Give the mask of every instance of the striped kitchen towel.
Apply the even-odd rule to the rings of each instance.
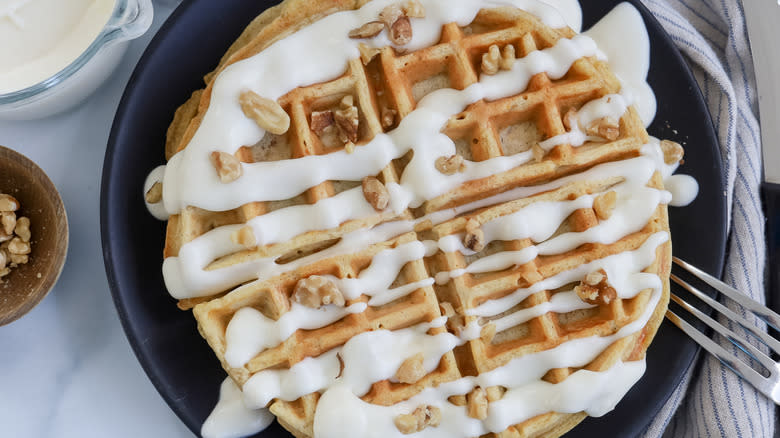
[[[688,61],[702,90],[718,133],[724,167],[723,177],[731,220],[724,281],[764,303],[763,271],[765,262],[764,221],[759,194],[761,171],[760,131],[758,120],[756,84],[741,0],[643,0],[673,39]],[[711,356],[703,353],[697,366],[693,367],[645,432],[645,437],[773,437],[777,426],[775,405]],[[723,345],[732,352],[738,349],[727,342]],[[729,303],[729,307],[745,315],[744,311]],[[749,314],[749,318],[759,326],[760,322]],[[729,326],[738,333],[743,328]]]

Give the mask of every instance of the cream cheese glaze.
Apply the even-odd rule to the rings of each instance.
[[[238,388],[224,383],[220,402],[201,432],[208,437],[235,436],[233,431],[250,434],[261,428],[268,413],[264,408],[272,399],[291,400],[321,390],[313,428],[316,437],[401,436],[392,419],[424,403],[442,408],[442,425],[424,429],[418,436],[473,436],[499,431],[546,411],[581,412],[596,416],[609,412],[644,372],[644,361],[618,362],[603,372],[579,370],[558,385],[540,380],[550,368],[583,367],[614,341],[637,332],[647,323],[661,295],[662,283],[657,275],[640,272],[654,262],[657,247],[668,240],[667,232],[653,234],[640,248],[593,261],[467,311],[467,327],[457,336],[450,333],[431,334],[430,328],[442,327],[446,318],[396,331],[380,330],[359,334],[340,347],[313,358],[309,357],[285,370],[266,370],[253,374],[243,387],[243,404],[236,403]],[[589,31],[515,61],[514,69],[481,79],[465,90],[441,89],[427,95],[394,131],[376,137],[353,152],[243,165],[243,176],[231,184],[220,184],[207,157],[214,149],[232,154],[243,145],[256,143],[266,134],[240,111],[238,95],[247,88],[274,100],[296,87],[329,80],[344,73],[349,59],[358,58],[357,41],[346,37],[346,31],[373,19],[391,0],[375,0],[358,10],[333,14],[277,42],[255,56],[229,66],[215,81],[209,109],[189,145],[149,176],[144,188],[163,181],[163,204],[151,207],[159,219],[179,212],[188,205],[222,212],[250,202],[288,199],[325,180],[360,181],[413,149],[414,155],[397,184],[388,184],[394,213],[417,206],[464,183],[516,167],[532,159],[530,151],[480,162],[467,162],[465,172],[447,176],[433,169],[435,159],[456,153],[453,141],[439,132],[450,117],[479,99],[496,99],[522,92],[533,74],[544,72],[554,78],[563,76],[575,60],[589,55],[607,59],[621,82],[622,92],[590,101],[579,112],[577,122],[568,133],[541,142],[545,150],[566,142],[576,147],[589,140],[582,127],[604,116],[619,118],[634,104],[646,125],[654,118],[655,98],[645,79],[649,65],[649,43],[640,14],[628,4],[620,5]],[[506,251],[486,256],[461,269],[395,288],[390,287],[403,265],[438,250],[474,254],[462,245],[462,236],[448,236],[438,241],[413,242],[377,253],[370,266],[351,279],[330,278],[349,300],[365,294],[370,301],[343,308],[328,306],[315,310],[294,304],[277,322],[250,308],[240,309],[228,323],[225,358],[231,367],[241,367],[259,352],[277,346],[298,329],[320,328],[347,315],[387,303],[419,288],[470,273],[492,272],[527,263],[538,255],[562,253],[588,242],[610,243],[643,228],[659,205],[693,200],[696,180],[672,174],[676,166],[666,166],[657,139],[643,147],[641,157],[606,164],[538,186],[523,187],[412,221],[397,221],[347,233],[334,247],[280,266],[271,256],[216,270],[205,269],[213,260],[242,249],[229,238],[240,226],[221,226],[183,245],[178,256],[165,259],[163,270],[167,288],[175,298],[204,296],[280,274],[329,256],[351,253],[411,230],[425,219],[437,224],[474,209],[529,196],[583,180],[613,180],[617,201],[612,217],[585,231],[552,235],[574,210],[590,207],[598,193],[560,202],[538,202],[482,225],[486,241],[530,238],[534,244],[519,251]],[[646,289],[654,291],[643,315],[613,335],[568,341],[553,349],[520,357],[487,373],[442,384],[392,406],[374,406],[359,399],[376,381],[391,379],[403,359],[422,352],[426,371],[434,369],[443,355],[480,334],[480,318],[501,315],[535,291],[565,286],[602,267],[621,298],[629,298]],[[406,49],[415,50],[436,43],[443,23],[469,24],[480,9],[508,5],[536,14],[548,26],[580,28],[581,12],[578,0],[422,0],[427,18],[412,20],[414,38]],[[282,242],[307,231],[334,228],[345,221],[376,214],[357,187],[312,205],[286,207],[248,221],[260,245]],[[494,319],[498,332],[548,312],[567,312],[590,307],[571,291],[557,293],[552,301]],[[490,403],[485,422],[469,418],[462,408],[446,402],[448,396],[498,384],[509,389],[501,400]],[[287,69],[293,54],[307,58],[318,69]],[[671,191],[653,189],[645,185],[658,170]],[[382,33],[368,42],[377,48],[391,43]]]
[[[0,73],[0,94],[16,91],[33,85],[50,77],[64,68],[81,55],[96,38],[107,22],[114,8],[115,0],[0,0]]]
[[[246,406],[244,401],[242,392],[231,378],[227,377],[221,385],[219,400],[212,412],[203,424],[201,433],[204,437],[213,438],[236,438],[251,435],[265,428],[272,423],[275,418],[267,409],[253,409]]]

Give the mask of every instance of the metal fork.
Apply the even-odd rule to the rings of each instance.
[[[671,299],[727,339],[768,370],[770,375],[766,377],[737,356],[727,350],[670,310],[667,310],[666,317],[681,329],[695,341],[738,375],[776,403],[780,405],[780,364],[751,344],[745,339],[673,293]],[[686,270],[757,316],[776,330],[780,330],[780,315],[742,294],[735,289],[703,271],[676,257],[673,258],[674,263]],[[761,331],[744,318],[673,274],[669,278],[730,320],[739,324],[751,332],[775,353],[780,355],[780,341]]]

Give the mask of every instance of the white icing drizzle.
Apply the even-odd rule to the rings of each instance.
[[[537,414],[533,406],[541,400],[549,400],[551,404],[544,407],[544,412],[585,412],[594,416],[602,415],[611,409],[644,372],[644,361],[620,363],[603,372],[578,371],[557,385],[540,384],[539,379],[551,368],[582,367],[591,361],[605,348],[617,340],[635,333],[647,324],[661,296],[662,287],[659,277],[650,275],[656,279],[650,300],[641,316],[612,335],[603,337],[594,336],[571,340],[551,349],[519,357],[500,367],[473,377],[467,377],[426,389],[409,399],[391,406],[379,406],[366,403],[342,385],[335,385],[325,392],[319,400],[314,423],[314,435],[320,438],[347,436],[364,437],[402,437],[392,419],[402,413],[408,413],[423,404],[439,407],[442,412],[442,421],[439,427],[429,427],[417,434],[423,437],[464,437],[479,436],[488,432],[500,432]],[[497,385],[509,388],[500,401],[490,403],[485,423],[469,418],[463,408],[446,402],[448,396],[467,393],[476,386],[488,387]],[[343,428],[343,423],[352,425],[347,432]]]
[[[187,147],[170,159],[165,175],[164,198],[166,209],[174,215],[188,204],[214,211],[224,211],[252,201],[287,199],[325,180],[358,180],[368,174],[375,174],[388,163],[397,150],[385,135],[379,135],[368,145],[356,149],[356,154],[336,153],[325,156],[295,159],[284,162],[244,164],[244,176],[232,184],[220,184],[208,159],[208,154],[215,149],[232,154],[242,146],[256,144],[265,134],[254,122],[244,116],[238,104],[238,96],[243,90],[250,89],[267,98],[276,99],[292,89],[337,77],[345,71],[348,59],[359,58],[358,40],[349,38],[345,32],[374,19],[391,0],[375,0],[358,10],[332,14],[271,45],[255,56],[231,65],[222,72],[215,82],[209,107],[197,131]],[[429,120],[421,124],[425,133],[437,134],[449,116],[458,112],[468,104],[483,98],[493,99],[518,93],[524,89],[531,75],[545,71],[555,78],[566,73],[571,62],[581,57],[596,55],[595,45],[589,37],[578,36],[571,40],[563,40],[558,48],[535,52],[518,62],[512,70],[487,78],[464,91],[444,90],[429,99],[446,117],[434,124]],[[405,48],[413,51],[431,45],[439,39],[442,26],[450,21],[465,25],[471,22],[480,9],[503,6],[514,6],[537,15],[544,23],[552,27],[562,27],[566,24],[554,7],[537,0],[423,0],[427,18],[412,21],[414,39]],[[305,59],[317,69],[291,69],[285,67],[297,59]],[[369,42],[377,47],[391,44],[383,32]],[[405,119],[407,127],[417,125],[409,114]],[[410,138],[411,131],[400,137]]]
[[[256,309],[249,307],[240,308],[231,319],[226,331],[226,347],[225,356],[226,360],[231,367],[241,367],[261,351],[279,344],[299,329],[313,329],[320,328],[339,320],[348,314],[361,313],[366,309],[366,303],[355,303],[346,307],[327,305],[315,310],[292,301],[290,310],[284,314],[276,321],[265,316]]]
[[[328,276],[342,292],[347,299],[355,299],[362,295],[377,298],[386,293],[404,265],[410,261],[422,259],[426,253],[425,243],[413,241],[394,248],[381,251],[374,256],[370,265],[359,273],[357,278],[349,278],[341,279],[332,276]]]
[[[575,147],[583,145],[588,140],[600,140],[596,137],[589,137],[584,131],[590,124],[599,119],[606,117],[610,117],[616,120],[620,119],[626,111],[631,102],[619,94],[610,94],[587,103],[578,110],[577,119],[577,126],[573,126],[571,131],[550,138],[539,143],[542,148],[547,151],[561,144],[569,144]]]
[[[459,112],[470,103],[484,97],[496,98],[522,91],[533,74],[544,70],[554,77],[563,76],[575,59],[598,53],[591,41],[579,35],[571,40],[562,39],[555,47],[537,52],[517,61],[513,70],[489,77],[463,91],[443,89],[426,96],[415,111],[404,119],[399,127],[388,135],[381,134],[351,154],[341,152],[278,162],[264,162],[245,165],[256,169],[232,184],[209,184],[209,188],[226,193],[198,192],[198,198],[232,203],[215,209],[233,208],[246,202],[257,200],[286,199],[324,180],[360,179],[367,175],[376,173],[392,159],[401,156],[411,148],[415,150],[414,158],[405,171],[400,185],[391,184],[389,188],[393,196],[393,210],[397,212],[443,193],[468,180],[476,179],[510,169],[531,159],[530,152],[474,163],[468,162],[466,171],[452,176],[443,175],[432,168],[436,157],[454,153],[455,147],[451,140],[438,132],[450,116]],[[267,260],[221,269],[219,273],[203,270],[212,260],[242,249],[228,238],[238,226],[229,226],[213,230],[184,245],[177,257],[168,257],[164,263],[164,274],[167,288],[174,297],[181,298],[209,295],[257,277],[258,264],[272,265]],[[312,205],[289,207],[260,216],[250,221],[260,244],[269,244],[284,240],[308,231],[331,228],[347,220],[365,217],[375,213],[362,196],[360,189],[353,189]],[[579,117],[582,127],[605,115],[620,117],[625,111],[627,102],[619,95],[610,95],[585,105]],[[564,135],[576,145],[582,144],[586,136],[578,128]],[[547,140],[546,148],[561,143],[567,139],[560,136]],[[176,184],[170,184],[189,191],[193,186],[173,177]],[[164,184],[165,204],[169,204],[168,184]],[[288,193],[280,194],[283,187],[290,187],[299,184]],[[235,202],[230,200],[242,194],[247,197]],[[170,163],[166,175],[166,181],[172,173]],[[181,154],[195,149],[190,145]],[[186,172],[192,176],[198,172]],[[204,182],[210,178],[198,178]]]
[[[442,355],[457,345],[479,337],[481,327],[474,321],[458,338],[449,333],[432,336],[426,334],[429,328],[441,326],[446,318],[442,317],[432,323],[422,324],[406,329],[393,331],[381,330],[366,332],[351,338],[344,347],[331,350],[315,358],[307,358],[286,370],[263,370],[253,375],[244,386],[245,400],[248,406],[263,407],[273,399],[294,400],[303,395],[332,387],[338,383],[339,363],[336,355],[340,354],[344,364],[341,381],[347,381],[354,394],[363,395],[374,382],[391,378],[404,359],[421,352],[425,355],[424,369],[429,372],[435,368]],[[575,269],[561,273],[551,278],[550,284],[563,284],[580,279],[597,266],[602,266],[616,279],[612,283],[621,298],[633,298],[639,291],[649,288],[660,290],[661,283],[657,275],[639,272],[653,262],[655,249],[668,239],[665,232],[659,232],[649,237],[639,249],[618,254],[591,263],[591,269]],[[646,312],[642,317],[622,329],[619,333],[599,341],[587,342],[580,340],[570,341],[558,347],[561,351],[556,360],[563,361],[567,357],[576,358],[569,366],[562,361],[560,367],[584,365],[615,340],[628,335],[643,327],[650,314]],[[572,292],[559,292],[549,302],[518,311],[493,321],[500,331],[551,311],[561,313],[592,307],[584,303]],[[259,329],[242,333],[245,337],[265,337]],[[544,359],[542,367],[550,361]]]
[[[251,435],[265,428],[272,423],[275,418],[267,409],[259,409],[247,407],[244,402],[242,392],[237,386],[232,379],[228,377],[221,383],[219,401],[204,423],[201,429],[201,435],[205,438],[237,438]]]
[[[480,162],[466,162],[466,171],[446,176],[434,168],[435,158],[453,155],[456,151],[454,142],[441,132],[450,117],[461,112],[469,105],[482,99],[493,100],[517,94],[524,90],[533,75],[544,72],[553,78],[560,78],[567,72],[573,62],[583,57],[598,55],[597,48],[590,38],[580,35],[571,39],[561,39],[551,48],[533,52],[524,58],[516,60],[512,70],[489,76],[483,75],[478,82],[461,91],[450,89],[437,90],[424,97],[413,111],[403,119],[396,129],[386,134],[378,134],[368,143],[357,148],[350,154],[343,150],[324,155],[269,162],[243,163],[243,177],[229,184],[219,183],[208,159],[208,153],[197,133],[188,147],[181,151],[170,160],[165,172],[164,189],[164,202],[167,210],[173,214],[190,205],[214,211],[228,210],[253,201],[269,201],[289,199],[318,184],[330,180],[359,181],[366,176],[377,174],[392,161],[413,150],[414,157],[404,170],[400,187],[405,191],[409,206],[415,207],[466,182],[509,170],[532,159],[530,151]],[[361,206],[364,212],[370,209],[365,199],[358,199],[346,206],[346,218],[357,218],[353,205]],[[207,119],[215,103],[212,97],[212,103],[199,131],[209,132]],[[227,152],[232,153],[242,145],[253,142],[244,142]],[[256,131],[260,129],[250,121]]]
[[[656,248],[668,240],[667,232],[650,236],[639,249],[613,255],[558,274],[467,311],[472,320],[459,337],[449,333],[429,334],[431,328],[443,326],[445,318],[396,331],[376,330],[357,335],[338,348],[303,360],[288,369],[265,370],[254,374],[244,385],[244,403],[236,386],[223,382],[221,401],[202,429],[204,436],[220,437],[253,432],[268,424],[268,411],[248,411],[246,407],[263,408],[273,399],[292,400],[315,391],[323,392],[315,414],[314,431],[316,437],[380,437],[401,436],[392,419],[425,403],[442,408],[442,425],[421,431],[419,436],[475,436],[498,431],[544,412],[585,412],[597,416],[609,411],[644,372],[644,361],[620,362],[602,372],[579,370],[557,385],[539,380],[551,368],[584,367],[613,342],[644,328],[661,296],[661,282],[657,275],[640,272],[654,261]],[[148,177],[144,190],[163,180],[163,204],[148,206],[159,219],[190,206],[221,212],[251,202],[289,199],[327,180],[361,181],[410,151],[415,152],[397,184],[388,184],[393,214],[418,206],[467,182],[512,169],[533,159],[530,151],[480,162],[466,162],[464,172],[446,176],[434,169],[435,158],[455,154],[455,144],[441,131],[451,117],[480,99],[494,100],[523,92],[533,74],[544,72],[554,79],[562,77],[576,60],[586,56],[608,57],[623,86],[621,91],[584,104],[571,131],[541,143],[545,150],[566,142],[576,147],[590,140],[582,129],[601,117],[621,118],[631,104],[636,105],[645,124],[655,113],[655,99],[646,81],[649,45],[641,16],[629,5],[619,6],[587,34],[559,40],[555,45],[517,60],[512,70],[486,77],[464,90],[440,89],[424,97],[394,131],[379,135],[350,154],[344,152],[272,162],[243,163],[243,176],[229,185],[219,183],[207,156],[214,150],[233,153],[241,147],[257,143],[266,133],[242,114],[237,97],[247,88],[273,100],[295,88],[328,80],[343,74],[350,59],[358,58],[357,40],[347,38],[346,31],[374,19],[391,0],[374,0],[359,10],[332,14],[268,47],[257,55],[227,67],[215,81],[209,108],[189,145]],[[457,234],[432,242],[411,242],[378,252],[354,280],[331,277],[350,302],[366,295],[369,302],[310,309],[295,303],[276,322],[251,307],[238,310],[227,327],[225,359],[231,367],[241,367],[263,350],[277,346],[299,329],[318,329],[371,306],[381,306],[419,289],[469,273],[492,272],[528,263],[540,254],[560,254],[587,242],[611,243],[644,227],[658,205],[695,198],[690,179],[671,175],[675,166],[665,166],[657,141],[644,147],[642,157],[606,164],[538,186],[523,187],[411,221],[397,221],[348,233],[330,248],[283,265],[276,264],[276,257],[264,257],[221,269],[205,270],[215,259],[242,250],[229,237],[239,226],[221,226],[183,245],[177,257],[168,257],[162,265],[167,288],[175,298],[205,296],[249,282],[245,287],[324,258],[351,253],[407,232],[425,220],[438,224],[472,210],[552,190],[577,181],[600,181],[618,177],[616,207],[611,217],[584,231],[551,236],[574,210],[591,207],[597,193],[572,200],[538,202],[482,225],[487,241],[531,238],[534,246],[485,256],[461,269],[391,288],[403,265],[440,251],[470,254]],[[654,290],[643,314],[611,336],[574,339],[547,351],[525,355],[491,371],[429,388],[407,400],[392,406],[371,405],[359,399],[375,382],[392,379],[404,359],[422,352],[427,373],[436,368],[445,353],[480,336],[480,318],[503,314],[534,292],[562,287],[599,268],[605,269],[620,298],[629,298],[648,288]],[[577,0],[422,0],[427,18],[412,20],[414,40],[404,48],[414,51],[437,42],[444,23],[469,24],[480,9],[509,5],[534,13],[548,26],[580,28],[581,12]],[[260,246],[282,242],[309,231],[335,228],[348,220],[368,218],[376,214],[363,197],[360,187],[310,205],[287,207],[249,220]],[[590,307],[570,291],[556,293],[549,302],[501,316],[493,321],[501,331],[549,312],[563,313]],[[501,400],[491,403],[484,423],[466,416],[465,409],[446,402],[448,396],[498,384],[508,389]],[[655,170],[659,170],[675,194],[645,186]],[[317,69],[290,69],[286,67],[302,57]],[[384,33],[367,41],[375,48],[391,44]],[[631,30],[616,40],[614,33],[627,25]],[[565,19],[547,2],[564,10]]]
[[[686,206],[693,202],[698,195],[699,187],[698,183],[692,176],[681,174],[676,175],[672,175],[665,179],[664,182],[665,188],[672,193],[672,199],[669,205],[676,207],[681,207]]]
[[[687,206],[697,197],[699,189],[698,183],[692,176],[681,174],[673,175],[679,166],[679,161],[671,164],[665,164],[664,155],[660,147],[660,140],[654,137],[650,137],[650,143],[644,146],[641,151],[643,155],[647,156],[654,160],[656,168],[660,171],[663,178],[665,188],[671,193],[672,199],[668,204],[677,207]]]
[[[549,302],[545,302],[529,308],[519,310],[511,314],[491,321],[496,325],[497,333],[509,328],[523,323],[550,312],[562,314],[577,310],[595,307],[582,301],[572,290],[568,292],[560,292],[553,295]]]
[[[364,395],[373,383],[384,380],[394,380],[394,376],[400,365],[406,358],[419,354],[424,355],[423,368],[428,372],[433,371],[438,365],[443,355],[463,342],[455,336],[447,332],[434,335],[428,334],[429,329],[442,326],[446,319],[442,317],[430,323],[419,324],[408,328],[393,331],[385,330],[368,331],[353,337],[342,347],[331,350],[315,358],[309,357],[287,369],[279,370],[263,370],[253,375],[245,384],[243,388],[245,400],[248,406],[264,407],[274,398],[291,401],[309,393],[325,390],[336,385],[341,385],[349,389],[352,394]],[[339,377],[340,365],[338,355],[345,365]]]
[[[343,437],[377,438],[404,437],[394,425],[393,420],[397,415],[409,413],[422,404],[437,406],[441,409],[442,418],[439,427],[427,427],[413,436],[432,438],[452,438],[480,436],[491,431],[500,432],[508,426],[553,409],[558,412],[571,413],[585,411],[592,416],[600,416],[612,409],[625,393],[643,374],[646,363],[642,360],[633,362],[619,362],[603,372],[579,370],[560,383],[552,384],[539,380],[507,391],[502,400],[489,404],[488,418],[484,423],[468,416],[465,407],[459,407],[446,402],[446,396],[466,393],[474,387],[476,378],[468,378],[446,383],[434,389],[427,389],[409,400],[392,406],[382,406],[366,403],[354,395],[345,387],[338,385],[325,392],[319,400],[314,423],[314,433],[318,438]]]
[[[262,408],[268,405],[275,398],[288,401],[295,400],[301,396],[322,390],[332,385],[339,375],[341,366],[338,356],[342,348],[335,348],[317,357],[307,357],[287,369],[269,369],[260,371],[252,375],[243,386],[244,400],[247,406],[255,408]]]
[[[458,271],[438,274],[436,279],[440,284],[465,273],[490,272],[529,262],[539,254],[556,254],[568,251],[586,242],[612,243],[624,236],[641,229],[653,214],[659,202],[664,201],[664,192],[644,186],[655,170],[654,161],[643,156],[619,163],[608,163],[601,166],[606,169],[619,170],[624,181],[610,188],[619,194],[612,217],[583,232],[570,232],[549,239],[566,218],[577,209],[591,207],[595,195],[585,195],[571,201],[535,202],[515,212],[482,224],[486,242],[530,238],[536,242],[544,242],[518,251],[506,251],[487,256]],[[231,366],[241,366],[263,349],[277,345],[299,328],[315,329],[331,323],[350,313],[359,313],[366,309],[355,304],[345,309],[330,305],[316,311],[294,303],[292,309],[275,322],[253,309],[241,309],[234,316],[228,326],[226,359]],[[371,297],[369,305],[375,306],[385,304],[419,288],[434,283],[434,279],[425,279],[391,290],[390,286],[406,263],[423,258],[426,254],[426,244],[416,241],[381,251],[375,255],[370,266],[353,279],[328,276],[349,300],[355,300],[362,294]],[[593,270],[604,268],[613,283],[624,281],[625,272],[613,265],[629,263],[635,258],[632,253],[622,253],[578,268],[546,279],[527,288],[520,289],[501,300],[491,300],[468,312],[473,315],[484,316],[495,315],[509,309],[533,293],[562,286],[569,282],[577,281]],[[445,252],[458,251],[468,253],[459,236],[446,236],[436,243]],[[654,242],[666,236],[655,235],[641,248],[647,248],[639,258],[648,266],[656,255]],[[584,173],[599,173],[595,168]],[[500,310],[484,311],[498,306]]]
[[[369,230],[361,229],[344,235],[339,243],[326,250],[283,265],[276,264],[273,257],[258,258],[248,262],[214,270],[203,270],[211,261],[241,249],[230,240],[230,234],[238,227],[234,226],[219,227],[182,246],[177,257],[169,257],[164,260],[163,271],[167,289],[176,299],[209,295],[256,278],[268,278],[327,257],[354,252],[356,248],[362,248],[374,243],[383,241],[413,229],[415,224],[428,220],[436,224],[450,219],[461,213],[559,188],[567,184],[582,181],[598,181],[618,177],[626,180],[614,188],[620,196],[616,212],[622,212],[609,220],[610,227],[602,226],[578,235],[557,240],[546,247],[545,251],[554,251],[553,246],[566,242],[577,247],[576,239],[583,242],[595,235],[601,243],[609,243],[623,236],[624,229],[638,230],[643,226],[659,202],[667,201],[668,193],[644,187],[655,168],[656,158],[640,157],[620,162],[602,164],[580,173],[561,178],[542,185],[516,188],[501,194],[455,208],[430,214],[415,221],[398,221],[386,223]],[[550,235],[566,216],[565,212],[589,206],[593,197],[587,196],[574,201],[555,203],[553,207],[545,203],[536,203],[526,207],[539,213],[550,214],[557,209],[551,220],[550,216],[523,215],[524,219],[511,224],[519,230],[526,230],[526,223],[543,228],[539,233]],[[458,250],[466,254],[471,253],[462,246],[459,236],[449,236],[438,243],[440,248],[447,253]],[[535,241],[545,240],[539,236],[513,234],[516,238],[535,237]],[[627,194],[636,187],[638,199],[633,199]],[[647,202],[639,209],[635,209],[640,200]],[[492,233],[489,225],[487,238]],[[282,224],[294,223],[290,219]]]
[[[584,34],[595,40],[600,50],[607,56],[612,71],[621,82],[622,86],[621,94],[630,102],[634,104],[642,121],[646,127],[651,124],[656,112],[656,100],[655,95],[646,80],[649,69],[650,61],[649,53],[650,49],[649,37],[646,30],[643,19],[637,9],[629,3],[621,3]]]
[[[593,261],[544,279],[526,288],[520,288],[501,298],[487,301],[479,306],[466,311],[467,315],[482,316],[491,316],[500,314],[510,309],[532,294],[545,290],[552,290],[580,280],[589,273],[599,269],[605,269],[610,283],[616,290],[619,298],[630,298],[640,291],[653,286],[660,281],[657,275],[639,272],[654,261],[656,248],[662,243],[668,240],[668,234],[664,232],[659,232],[652,235],[635,251],[624,252]]]

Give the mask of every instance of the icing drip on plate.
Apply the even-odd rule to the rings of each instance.
[[[268,427],[276,417],[266,409],[255,409],[247,407],[244,402],[242,392],[229,376],[221,383],[219,402],[202,426],[201,433],[204,438],[236,438],[251,435]]]

